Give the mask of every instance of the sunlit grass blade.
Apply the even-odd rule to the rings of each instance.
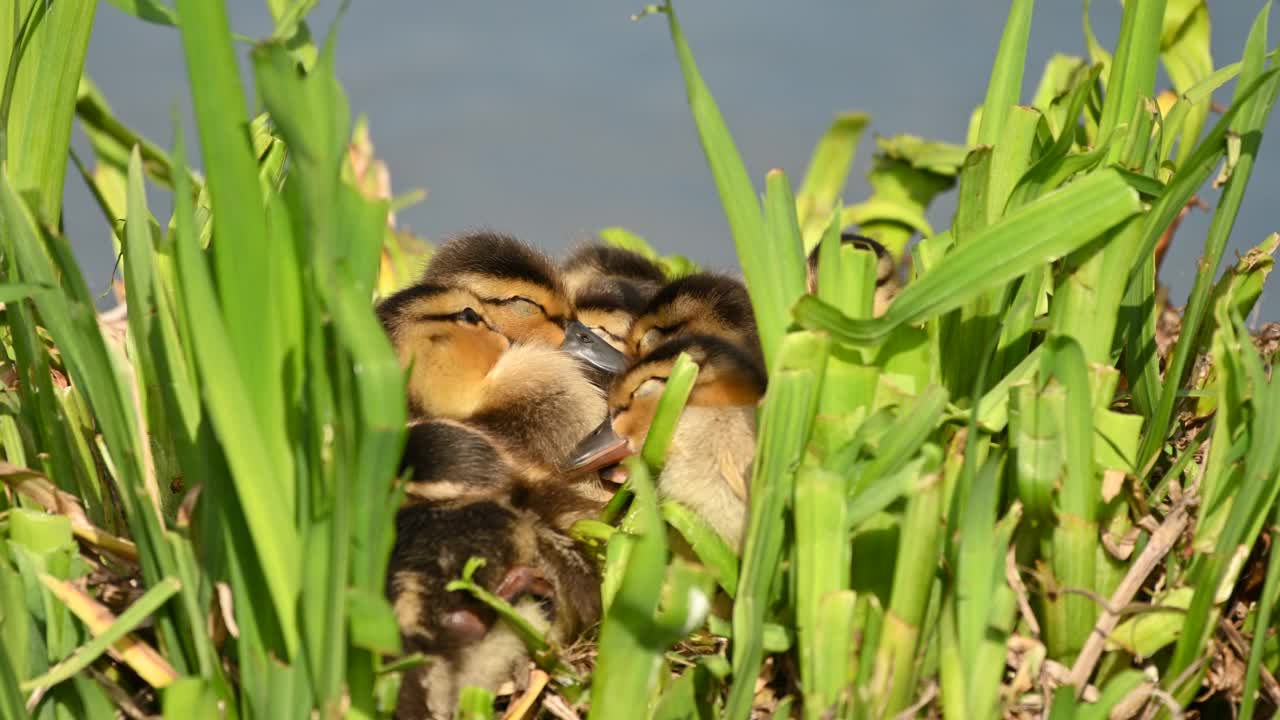
[[[817,143],[812,153],[795,203],[796,211],[804,237],[804,247],[806,252],[816,245],[827,220],[848,179],[857,146],[870,119],[866,113],[846,112],[838,115]]]
[[[21,38],[22,48],[13,48],[7,36],[0,47],[7,74],[3,81],[4,95],[0,102],[0,164],[5,164],[10,179],[19,193],[34,193],[33,211],[41,222],[60,225],[63,191],[77,88],[87,52],[94,15],[95,0],[66,0],[53,7],[49,3],[15,1],[6,12],[14,20],[24,17],[32,18]],[[10,26],[15,38],[20,26]]]
[[[138,663],[145,654],[134,649],[140,647],[135,639],[126,636],[161,605],[178,592],[180,585],[175,579],[167,579],[149,589],[123,613],[104,626],[92,624],[97,621],[85,620],[91,625],[95,635],[94,639],[78,649],[69,657],[40,676],[26,681],[23,685],[24,690],[55,685],[66,680],[85,669],[110,647],[122,657],[138,656]],[[93,607],[84,602],[86,598],[70,592],[64,584],[46,576],[42,578],[47,587],[62,599],[80,615],[91,613]],[[149,681],[156,687],[162,687],[168,682],[163,669],[145,665],[139,671],[150,673]]]
[[[1223,148],[1215,144],[1204,148],[1215,136],[1220,137],[1223,123],[1229,122],[1231,130],[1244,139],[1239,159],[1224,188],[1205,241],[1205,251],[1182,318],[1182,330],[1167,368],[1159,403],[1144,440],[1141,452],[1144,466],[1155,458],[1171,416],[1177,393],[1202,321],[1209,310],[1208,300],[1214,278],[1250,178],[1263,131],[1280,89],[1279,69],[1264,70],[1269,1],[1257,17],[1246,44],[1241,75],[1231,110],[1220,119],[1219,125],[1192,155],[1188,165],[1197,165],[1196,160],[1206,155],[1216,158]],[[1168,212],[1175,213],[1185,204],[1184,200]],[[1144,242],[1142,252],[1147,252],[1148,244]],[[1240,114],[1228,118],[1234,111]]]
[[[43,574],[40,581],[99,637],[80,650],[85,655],[97,655],[109,648],[154,688],[162,688],[178,678],[176,672],[152,647],[129,636],[128,632],[169,598],[179,590],[178,583],[171,579],[155,586],[129,610],[137,612],[126,616],[114,617],[110,611],[74,585]],[[40,678],[42,684],[62,681],[74,674],[77,668],[71,665],[52,668],[48,675]]]
[[[182,307],[187,316],[205,403],[218,437],[226,447],[235,449],[226,455],[237,498],[255,546],[274,550],[260,555],[257,559],[243,558],[242,562],[261,562],[266,584],[265,590],[279,622],[276,631],[285,645],[279,650],[291,657],[299,641],[295,619],[300,570],[296,563],[301,543],[292,521],[295,513],[292,476],[268,449],[266,436],[259,428],[261,416],[255,413],[218,305],[206,261],[194,235],[190,194],[182,173],[176,179],[177,259]],[[179,167],[186,166],[179,132],[175,160]],[[290,518],[289,522],[279,522],[280,517]]]
[[[756,679],[765,654],[758,637],[768,609],[770,594],[783,559],[786,503],[793,491],[795,473],[807,442],[816,409],[830,341],[815,333],[794,333],[785,337],[778,356],[778,369],[771,375],[768,392],[761,412],[756,459],[753,466],[750,494],[750,518],[744,547],[738,595],[734,606],[732,656],[734,678],[726,705],[725,717],[743,720],[750,714]]]
[[[670,33],[683,75],[691,110],[708,163],[719,192],[754,309],[766,363],[773,368],[782,337],[790,321],[783,282],[769,264],[768,238],[760,205],[745,166],[716,103],[700,74],[669,0],[660,9],[667,16]]]
[[[646,708],[661,653],[647,638],[658,603],[666,562],[667,545],[654,488],[648,469],[639,458],[630,458],[626,461],[636,496],[634,505],[641,523],[639,534],[632,543],[620,587],[608,607],[599,636],[599,659],[593,677],[592,695],[598,700],[592,703],[589,718],[610,717],[610,707]]]
[[[804,467],[797,473],[795,483],[795,522],[796,624],[800,653],[801,681],[806,689],[804,706],[806,717],[819,718],[837,699],[828,693],[842,684],[831,675],[841,678],[848,672],[842,663],[827,665],[822,661],[830,659],[820,652],[821,638],[832,631],[822,624],[823,604],[831,594],[849,589],[850,556],[848,543],[843,540],[848,534],[845,499],[847,495],[845,478],[815,467]]]
[[[1271,553],[1268,561],[1263,589],[1259,601],[1254,622],[1254,634],[1246,670],[1239,717],[1243,720],[1252,720],[1256,703],[1260,674],[1266,649],[1267,628],[1271,628],[1271,618],[1278,588],[1280,588],[1280,552]],[[1269,533],[1272,538],[1280,536],[1280,523],[1276,523],[1277,509],[1272,510],[1272,521]]]
[[[876,655],[872,691],[878,715],[892,715],[902,710],[911,702],[920,668],[916,661],[924,628],[925,615],[940,549],[943,481],[940,471],[941,451],[935,446],[929,446],[931,452],[917,491],[908,499],[902,522],[902,537],[911,541],[900,543],[894,566],[893,584]]]
[[[1153,97],[1156,69],[1159,57],[1160,41],[1166,0],[1145,1],[1125,4],[1115,55],[1110,65],[1106,83],[1106,92],[1099,124],[1099,137],[1106,137],[1119,125],[1132,117],[1142,97]],[[1108,160],[1118,159],[1121,155],[1121,146],[1113,145]]]
[[[937,266],[907,285],[882,318],[871,320],[851,320],[813,297],[802,297],[794,312],[803,326],[828,330],[837,341],[853,344],[869,342],[887,335],[895,326],[927,319],[956,308],[983,291],[999,286],[1094,240],[1109,228],[1141,211],[1139,196],[1114,170],[1094,173],[1035,201],[983,230],[948,254]],[[1002,259],[998,264],[992,262],[993,256]]]
[[[259,189],[257,164],[245,126],[248,115],[224,3],[220,0],[179,0],[176,4],[196,119],[212,205],[217,216],[213,246],[214,286],[232,356],[236,359],[247,399],[256,416],[264,421],[260,429],[265,452],[272,456],[271,467],[280,473],[273,482],[283,483],[292,478],[292,458],[284,447],[284,401],[277,385],[282,355],[276,313],[262,311],[277,306],[276,260],[267,230],[264,202]]]
[[[977,141],[979,145],[999,145],[1004,138],[1005,125],[1010,108],[1018,104],[1026,58],[1026,52],[1035,0],[1013,0],[990,75]]]

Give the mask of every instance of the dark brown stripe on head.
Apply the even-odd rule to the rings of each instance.
[[[562,266],[566,271],[584,268],[594,268],[602,274],[660,285],[666,282],[665,275],[659,266],[639,253],[603,244],[590,244],[582,247],[572,253]]]
[[[717,337],[704,335],[691,335],[676,338],[663,344],[636,362],[632,368],[638,368],[644,365],[665,363],[673,361],[682,353],[688,353],[700,367],[715,366],[730,366],[741,371],[742,376],[762,394],[767,386],[767,373],[756,356],[733,343]],[[618,382],[624,382],[622,376]]]
[[[707,301],[708,308],[722,321],[732,327],[755,328],[754,315],[747,290],[740,282],[733,278],[712,273],[695,273],[673,281],[660,290],[648,304],[645,314],[652,313],[663,307],[673,304],[682,297],[690,297]]]
[[[376,307],[376,313],[384,328],[388,333],[392,330],[406,308],[418,300],[433,297],[455,289],[442,284],[428,282],[416,284],[403,289],[383,299]]]
[[[652,296],[652,292],[625,281],[605,281],[594,283],[578,293],[574,300],[574,306],[580,312],[584,310],[594,310],[608,312],[621,311],[634,315],[639,314]]]
[[[482,231],[456,237],[442,246],[432,255],[424,275],[424,280],[440,282],[456,274],[475,273],[497,278],[525,280],[548,288],[559,289],[560,283],[556,268],[549,258],[512,236],[492,232]]]

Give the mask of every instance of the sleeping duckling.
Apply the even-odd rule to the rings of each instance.
[[[610,417],[580,444],[569,464],[572,471],[586,472],[608,465],[641,450],[675,360],[684,351],[700,367],[697,378],[675,431],[665,465],[657,481],[658,494],[684,504],[706,521],[735,549],[740,549],[745,530],[748,490],[755,447],[755,410],[766,389],[766,375],[758,355],[722,338],[693,334],[668,341],[639,360],[611,386],[609,399]]]
[[[572,314],[568,297],[556,267],[552,261],[528,245],[508,235],[489,232],[477,232],[458,237],[444,244],[432,255],[422,279],[423,284],[458,286],[477,296],[494,328],[516,343],[535,343],[557,348],[564,339],[564,329]]]
[[[665,274],[657,265],[638,253],[603,245],[585,245],[574,252],[562,266],[566,287],[570,294],[577,318],[567,326],[562,349],[583,361],[588,367],[593,380],[604,387],[627,366],[626,333],[635,318],[666,281]]]
[[[576,298],[581,291],[602,279],[631,286],[639,293],[650,296],[667,283],[666,275],[658,265],[639,253],[599,243],[591,243],[579,246],[561,265],[561,272],[566,290],[571,298]]]
[[[888,306],[896,296],[901,288],[896,266],[893,257],[884,246],[875,240],[852,232],[843,232],[840,242],[874,252],[877,260],[876,273],[876,289],[874,295],[873,316],[878,317],[884,314]],[[812,294],[817,292],[819,247],[815,247],[808,255],[807,264],[807,292]]]
[[[397,516],[397,535],[385,590],[395,610],[406,652],[422,652],[431,662],[409,673],[402,682],[396,716],[403,720],[451,719],[461,688],[471,685],[494,689],[512,677],[519,682],[530,657],[514,629],[497,619],[494,612],[464,591],[447,591],[447,584],[460,576],[468,558],[475,556],[486,560],[473,577],[476,583],[512,604],[519,614],[555,643],[567,642],[598,620],[600,612],[599,577],[594,563],[567,538],[546,526],[534,515],[494,500],[458,505],[417,504],[404,507]]]
[[[552,478],[579,439],[591,430],[608,411],[602,390],[585,378],[574,357],[542,344],[512,344],[495,326],[482,299],[465,290],[422,282],[390,296],[380,304],[377,311],[403,365],[410,369],[407,391],[411,415],[417,418],[441,418],[461,420],[499,442],[516,472],[525,477]]]
[[[631,326],[627,338],[628,351],[632,358],[644,357],[669,340],[687,335],[706,335],[721,338],[746,351],[762,366],[762,355],[751,302],[745,286],[738,279],[725,275],[702,272],[685,276],[674,280],[657,293]]]
[[[590,476],[566,477],[561,472],[552,473],[540,465],[530,473],[520,473],[521,458],[507,450],[505,443],[472,423],[442,418],[431,418],[410,423],[399,472],[408,477],[405,487],[407,504],[457,505],[481,501],[502,501],[517,510],[533,512],[554,530],[567,531],[576,521],[596,515],[611,496],[595,478]],[[559,442],[567,446],[571,437],[566,434]],[[575,444],[582,438],[580,434],[571,438]]]

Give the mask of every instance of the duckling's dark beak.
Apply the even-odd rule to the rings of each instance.
[[[610,420],[606,418],[604,422],[583,439],[571,453],[565,467],[566,472],[580,474],[594,471],[612,465],[633,454],[626,439],[619,436],[613,431]]]
[[[564,342],[560,346],[564,351],[595,368],[610,375],[616,375],[626,369],[626,356],[603,340],[581,322],[573,321],[566,326]]]

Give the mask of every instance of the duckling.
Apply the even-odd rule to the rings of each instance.
[[[606,387],[616,375],[626,369],[629,360],[626,343],[627,332],[652,295],[625,282],[599,278],[594,283],[582,286],[573,299],[577,318],[567,326],[562,350],[581,361],[585,365],[589,378],[602,387]]]
[[[399,472],[408,478],[405,486],[406,504],[457,505],[481,501],[502,501],[517,510],[533,512],[556,531],[567,531],[576,521],[596,515],[611,496],[595,477],[587,475],[568,477],[558,471],[553,475],[539,466],[532,472],[521,472],[521,458],[507,450],[506,444],[482,429],[467,422],[441,418],[414,421],[410,426]],[[582,436],[565,434],[560,443],[567,445],[570,438],[576,443]]]
[[[573,357],[543,344],[513,344],[496,327],[483,300],[466,290],[422,282],[390,296],[380,304],[377,311],[403,365],[410,369],[407,391],[411,415],[417,418],[444,418],[462,421],[499,442],[517,474],[548,479],[557,475],[559,467],[575,445],[608,412],[603,391],[588,380]]]
[[[583,361],[594,382],[604,386],[627,367],[626,333],[634,319],[666,281],[665,273],[657,265],[638,253],[599,244],[581,246],[562,265],[563,276],[577,317],[567,327],[562,349]]]
[[[572,314],[568,297],[556,267],[550,259],[514,237],[493,232],[478,232],[460,236],[444,244],[432,256],[422,278],[424,284],[453,286],[463,288],[479,298],[494,328],[516,343],[533,343],[556,347],[563,343],[565,326]]]
[[[876,286],[873,305],[873,316],[878,317],[882,315],[901,289],[896,267],[891,253],[881,244],[875,240],[852,232],[844,232],[841,236],[841,243],[850,245],[874,252],[877,260],[876,275]],[[817,292],[819,247],[815,247],[808,255],[807,268],[807,292],[812,294]]]
[[[762,355],[752,307],[746,287],[736,278],[715,273],[701,272],[676,279],[660,290],[633,323],[627,334],[628,353],[634,358],[644,357],[669,340],[686,335],[707,335],[721,338],[746,351],[762,365]]]
[[[561,268],[564,285],[570,297],[576,299],[581,291],[603,279],[620,284],[625,283],[644,295],[652,295],[667,282],[666,275],[658,265],[637,252],[598,243],[582,244],[562,263]]]
[[[477,584],[511,603],[518,613],[553,642],[563,643],[598,621],[600,613],[599,576],[595,564],[566,537],[547,527],[535,514],[515,509],[499,501],[482,501],[453,506],[426,503],[406,506],[397,516],[397,534],[385,590],[395,610],[406,652],[422,652],[430,663],[409,673],[402,682],[396,717],[405,720],[452,718],[461,688],[472,685],[494,689],[510,678],[521,680],[520,673],[530,657],[518,635],[505,623],[497,620],[494,612],[464,591],[447,591],[447,583],[459,577],[470,556],[486,560],[472,578]]]
[[[757,354],[725,339],[706,335],[688,335],[668,341],[639,360],[612,384],[609,397],[610,417],[579,445],[569,464],[570,471],[591,471],[641,450],[676,358],[684,351],[699,365],[699,373],[675,432],[657,487],[660,495],[684,504],[708,522],[727,543],[740,550],[745,529],[749,482],[755,446],[755,409],[766,389],[767,377]]]

